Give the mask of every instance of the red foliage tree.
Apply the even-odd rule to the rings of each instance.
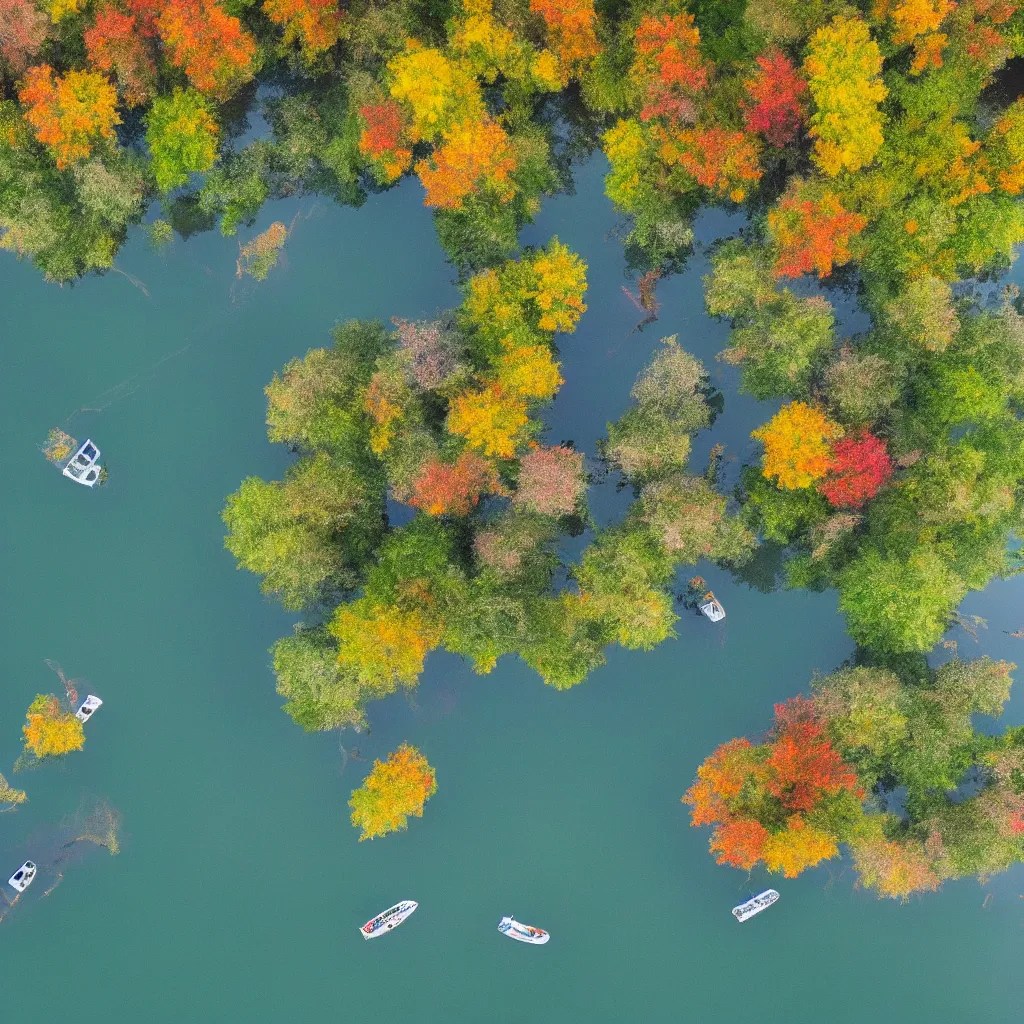
[[[445,463],[434,457],[426,462],[413,482],[409,504],[435,516],[444,514],[467,515],[478,502],[482,494],[495,491],[498,486],[497,474],[491,463],[475,453],[463,452],[454,464]]]
[[[893,464],[884,441],[863,430],[858,436],[841,439],[833,446],[833,457],[828,476],[818,484],[818,489],[834,507],[857,508],[873,497],[893,474]]]
[[[412,159],[412,151],[408,143],[406,117],[400,105],[394,99],[376,104],[368,104],[361,107],[359,113],[366,126],[360,135],[359,148],[361,154],[377,164],[385,181],[393,181],[408,169]]]
[[[147,38],[155,38],[158,34],[158,19],[166,4],[166,0],[125,0],[126,9],[134,18],[138,31]]]
[[[745,124],[748,131],[760,134],[773,146],[782,147],[791,142],[806,117],[808,86],[787,56],[774,48],[757,58],[758,73],[744,84],[751,101],[744,104]]]
[[[716,857],[717,864],[725,864],[745,870],[751,870],[761,858],[769,833],[767,829],[754,819],[739,819],[721,825],[715,829],[710,842],[709,849]]]
[[[156,66],[145,40],[145,35],[135,17],[109,5],[99,9],[94,24],[83,34],[90,64],[99,70],[115,74],[127,106],[134,106],[144,103],[151,97],[156,77]]]
[[[816,721],[804,720],[786,724],[771,746],[771,752],[766,763],[768,774],[766,790],[781,801],[784,807],[792,811],[810,811],[823,796],[835,795],[842,791],[858,792],[857,777],[825,736],[823,726]]]
[[[49,18],[29,0],[0,0],[0,56],[14,75],[18,75],[26,69],[32,58],[39,50],[48,32]]]
[[[692,121],[695,110],[694,100],[708,85],[709,69],[699,50],[700,34],[690,13],[681,15],[643,16],[636,30],[634,40],[636,58],[630,75],[645,88],[645,102],[640,114],[642,120],[663,116],[675,123]]]
[[[243,84],[252,78],[254,72],[253,63],[256,52],[255,41],[243,28],[239,19],[230,15],[214,0],[169,0],[158,17],[157,26],[171,63],[183,69],[195,88],[220,100],[226,100]]]

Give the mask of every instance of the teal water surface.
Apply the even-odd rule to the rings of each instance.
[[[293,622],[222,549],[222,500],[246,475],[279,476],[291,457],[265,440],[263,386],[288,358],[328,342],[331,325],[348,317],[424,317],[459,302],[417,185],[408,183],[352,211],[309,199],[270,206],[254,230],[296,218],[284,261],[262,285],[234,280],[237,241],[207,234],[155,255],[136,234],[120,256],[118,272],[59,290],[9,258],[0,267],[4,371],[0,379],[4,499],[0,504],[3,644],[0,666],[0,772],[18,757],[24,710],[34,695],[60,684],[43,663],[49,657],[103,698],[83,752],[16,777],[31,802],[0,819],[0,872],[34,856],[43,876],[0,925],[0,1022],[307,1022],[352,1020],[618,1022],[1012,1022],[1021,1020],[1016,980],[1024,931],[1024,874],[1018,868],[983,885],[967,880],[903,907],[856,889],[845,859],[782,882],[780,904],[740,928],[728,909],[769,880],[714,865],[679,801],[699,762],[723,739],[763,731],[777,702],[852,653],[833,594],[760,592],[711,567],[700,567],[730,613],[719,628],[685,613],[677,639],[648,654],[611,650],[608,664],[577,689],[558,694],[509,658],[483,678],[449,655],[432,655],[418,692],[371,706],[369,734],[305,735],[280,712],[266,650]],[[753,452],[748,434],[771,410],[735,392],[735,371],[714,361],[726,329],[703,315],[700,251],[683,274],[660,285],[661,322],[631,335],[639,314],[621,290],[628,281],[598,160],[579,169],[576,195],[550,201],[524,240],[539,243],[556,233],[590,263],[589,310],[575,335],[560,340],[565,384],[549,414],[550,440],[570,439],[591,456],[606,423],[624,410],[633,378],[665,333],[705,360],[727,397],[724,414],[696,447],[695,462],[719,439],[735,461]],[[405,739],[419,746],[437,769],[439,791],[407,832],[359,844],[345,802],[372,762]],[[958,633],[963,653],[1019,658],[1024,645],[1007,634],[1024,623],[1020,580],[971,596],[963,610],[989,619],[977,645]],[[69,865],[49,897],[67,821],[100,798],[123,815],[122,853],[94,852]],[[101,446],[111,483],[95,493],[73,485],[45,463],[37,447],[55,423]],[[402,897],[419,900],[420,910],[394,934],[367,944],[358,925]],[[506,941],[495,929],[506,912],[552,932],[543,949]],[[609,482],[595,486],[595,516],[606,522],[630,500]],[[737,226],[719,213],[701,218],[702,238]],[[1004,719],[1024,722],[1024,697],[1018,692]]]

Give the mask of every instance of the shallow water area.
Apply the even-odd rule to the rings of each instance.
[[[715,866],[679,800],[700,761],[722,740],[766,729],[772,704],[805,689],[814,671],[830,671],[852,652],[833,593],[761,592],[712,567],[698,566],[729,614],[719,626],[684,611],[675,640],[648,654],[611,649],[607,665],[576,689],[559,694],[510,658],[482,678],[448,654],[433,655],[417,693],[370,706],[371,732],[307,736],[280,712],[266,649],[294,622],[223,549],[222,501],[248,475],[278,477],[292,457],[265,439],[263,386],[288,359],[329,341],[329,328],[348,317],[419,318],[458,304],[458,293],[414,181],[350,210],[313,198],[270,204],[243,242],[276,220],[295,224],[280,264],[263,283],[235,280],[238,240],[200,234],[157,255],[136,231],[116,262],[122,272],[59,289],[7,256],[0,263],[5,363],[0,389],[6,495],[0,504],[2,613],[8,635],[0,659],[0,770],[30,801],[0,820],[0,873],[5,879],[27,856],[40,861],[41,877],[0,925],[0,1019],[33,1024],[72,1012],[76,1023],[351,1020],[387,1014],[422,1021],[696,1021],[841,1024],[1020,1020],[1014,976],[1024,921],[1024,872],[1018,867],[987,884],[961,881],[903,907],[854,888],[847,860],[837,859],[792,881]],[[683,274],[659,283],[660,320],[639,333],[630,287],[598,158],[577,169],[577,195],[549,200],[523,241],[541,243],[555,233],[589,263],[588,311],[574,335],[558,339],[566,382],[547,417],[551,442],[569,439],[590,456],[661,336],[671,334],[705,362],[726,399],[723,415],[695,444],[694,467],[721,440],[732,468],[754,451],[749,435],[771,409],[736,393],[737,372],[715,360],[727,328],[705,317],[700,279],[708,264],[700,246]],[[373,761],[408,739],[436,766],[439,790],[407,832],[359,844],[345,803]],[[47,657],[105,702],[87,726],[85,751],[14,776],[24,710],[35,694],[59,687]],[[970,596],[962,610],[989,620],[977,643],[957,631],[963,654],[1024,659],[1024,577]],[[99,798],[122,815],[121,853],[76,857],[48,897],[44,856],[73,818]],[[48,429],[57,425],[100,446],[111,482],[94,492],[65,480],[39,453]],[[418,912],[379,942],[363,942],[359,925],[403,898],[419,901]],[[495,927],[506,913],[552,933],[542,950],[504,940]],[[770,885],[782,893],[778,904],[740,927],[729,909]],[[616,518],[630,498],[608,479],[591,496],[598,522]],[[740,223],[714,211],[697,222],[704,241]],[[1020,682],[1002,723],[1024,722],[1024,683]]]

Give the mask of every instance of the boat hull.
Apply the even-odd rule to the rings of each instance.
[[[372,939],[388,933],[393,930],[406,920],[418,908],[418,903],[410,900],[404,900],[373,918],[359,929],[364,939]]]
[[[547,943],[550,938],[550,934],[543,930],[522,924],[510,917],[504,917],[498,925],[498,930],[507,937],[529,944],[542,945]]]
[[[733,908],[732,913],[736,918],[738,922],[742,923],[771,906],[780,898],[779,893],[773,889],[769,889]]]

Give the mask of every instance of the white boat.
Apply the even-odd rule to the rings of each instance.
[[[99,480],[102,467],[98,463],[101,452],[91,441],[91,439],[87,439],[64,467],[62,471],[63,475],[87,487],[94,487]]]
[[[546,944],[550,938],[549,933],[541,929],[525,925],[517,921],[511,916],[504,916],[498,926],[499,932],[514,940],[532,944]]]
[[[76,712],[75,717],[84,724],[92,715],[103,703],[101,699],[93,695],[88,695]]]
[[[369,921],[360,929],[364,939],[370,939],[385,934],[399,925],[411,915],[418,908],[418,903],[410,900],[404,900],[386,910]]]
[[[720,602],[709,592],[705,601],[698,606],[700,611],[712,622],[718,622],[722,620],[726,617],[726,613]]]
[[[8,884],[20,893],[23,893],[29,886],[35,878],[37,871],[36,865],[32,861],[27,861],[8,879]]]
[[[740,923],[745,921],[766,909],[776,902],[781,897],[775,889],[769,889],[733,908],[732,913]]]

